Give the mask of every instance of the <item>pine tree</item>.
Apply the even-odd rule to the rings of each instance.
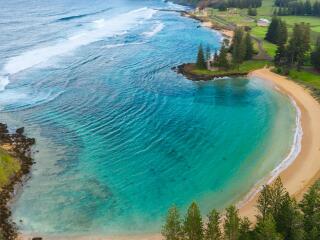
[[[288,32],[287,27],[285,22],[280,20],[279,23],[278,28],[276,33],[277,35],[275,39],[276,39],[276,44],[279,45],[283,45],[287,43],[288,36]]]
[[[161,232],[165,239],[166,240],[181,240],[182,235],[182,231],[180,217],[178,210],[174,205],[173,207],[169,209],[165,224],[163,227]]]
[[[207,45],[206,52],[205,60],[208,61],[210,60],[211,56],[211,50],[209,45]]]
[[[276,227],[275,221],[272,216],[271,214],[267,214],[264,218],[258,218],[258,221],[255,230],[255,240],[283,240],[283,237],[277,232]]]
[[[203,238],[203,226],[202,219],[199,208],[196,203],[193,202],[188,209],[187,215],[186,215],[184,223],[184,229],[183,227],[184,232],[184,236],[186,240],[202,240]]]
[[[270,196],[270,206],[271,214],[276,222],[277,224],[277,222],[282,204],[285,198],[287,192],[283,186],[283,185],[281,180],[279,176],[274,182],[271,187]]]
[[[234,34],[232,42],[232,56],[233,64],[236,66],[238,66],[244,61],[246,52],[246,45],[244,41],[244,32],[242,28],[236,28],[234,32]]]
[[[271,202],[271,190],[269,185],[265,185],[261,191],[258,198],[257,203],[257,208],[259,211],[259,216],[262,220],[263,219],[269,214],[270,214]]]
[[[286,193],[279,210],[277,224],[276,222],[278,232],[281,233],[285,240],[303,240],[304,238],[303,220],[303,216],[301,213],[295,200],[290,198],[289,194],[287,193]]]
[[[271,21],[270,25],[268,27],[267,34],[266,32],[265,40],[266,40],[272,43],[276,43],[276,38],[277,30],[279,26],[279,18],[278,18],[274,16]],[[280,16],[279,12],[278,13]],[[280,12],[280,9],[279,10]]]
[[[304,62],[306,55],[306,54],[310,49],[310,24],[301,23],[299,24],[295,24],[293,31],[292,36],[289,42],[288,48],[288,52],[289,60],[291,65],[296,64],[298,70],[301,70],[300,69]]]
[[[247,33],[245,37],[245,42],[246,48],[245,46],[246,51],[245,56],[245,60],[251,60],[253,56],[254,52],[253,44],[252,41],[250,33]]]
[[[236,206],[230,206],[230,207],[226,209],[226,217],[224,225],[224,236],[225,240],[238,240],[240,234],[239,232],[240,224],[240,220],[238,210],[234,207]]]
[[[304,229],[306,233],[307,239],[308,240],[320,239],[320,182],[318,182],[311,187],[308,192],[304,194],[303,198],[299,205],[301,209],[304,214],[304,220],[303,218],[304,225]]]
[[[252,232],[250,228],[251,227],[251,223],[249,219],[246,217],[240,221],[239,239],[240,240],[253,240],[253,237]]]
[[[270,42],[278,45],[285,44],[286,44],[288,35],[286,23],[279,18],[278,18],[274,16],[268,28],[265,39]],[[282,10],[280,7],[278,14],[279,15],[284,15],[282,14]]]
[[[221,240],[222,236],[220,229],[220,217],[219,213],[215,210],[212,210],[208,215],[208,221],[207,226],[205,231],[205,235],[204,239],[207,240]]]
[[[311,62],[315,69],[318,69],[316,70],[320,71],[320,36],[317,41],[317,42],[316,46],[314,50],[311,54]]]
[[[229,61],[227,57],[228,53],[228,49],[227,46],[229,43],[228,41],[224,41],[221,47],[219,55],[215,55],[215,57],[214,66],[220,68],[218,69],[228,70],[230,67]]]
[[[197,68],[202,69],[206,69],[206,65],[205,58],[202,45],[201,43],[198,50],[197,59],[197,60],[196,64]]]
[[[289,74],[289,68],[290,68],[288,60],[286,47],[283,45],[279,45],[276,51],[275,57],[274,58],[274,62],[278,72],[285,75]]]

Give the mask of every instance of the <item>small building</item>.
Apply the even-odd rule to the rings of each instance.
[[[257,25],[260,26],[266,27],[270,25],[270,21],[267,19],[261,18],[257,21]]]

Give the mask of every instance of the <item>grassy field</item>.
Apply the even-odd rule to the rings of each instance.
[[[291,70],[289,74],[289,78],[304,86],[309,89],[315,98],[319,101],[320,101],[320,74],[318,73],[308,71],[304,70],[300,71],[295,70]]]
[[[320,90],[320,75],[312,72],[307,71],[303,71],[291,70],[289,75],[291,79],[299,81],[304,83],[310,86],[312,86]]]
[[[0,149],[0,189],[9,183],[10,179],[10,177],[14,174],[19,171],[20,167],[19,161],[13,158],[5,152],[4,151]]]
[[[257,26],[256,21],[261,18],[271,19],[273,14],[274,8],[274,0],[263,0],[262,7],[258,8],[257,11],[258,15],[254,17],[247,15],[247,9],[233,9],[229,11],[220,11],[216,9],[209,9],[208,13],[212,20],[218,22],[223,25],[230,24],[240,26],[247,26],[251,28],[251,34],[259,39],[263,40],[267,31],[267,27],[263,27]],[[320,37],[320,17],[302,16],[282,16],[281,18],[287,23],[289,35],[292,31],[292,29],[295,23],[300,23],[302,22],[309,23],[311,27],[311,40],[313,45],[315,43],[318,36]],[[275,53],[276,49],[276,45],[264,41],[263,46],[268,54],[272,57]]]
[[[217,74],[218,75],[240,73],[240,74],[244,74],[254,70],[262,68],[265,66],[270,65],[270,63],[269,61],[265,61],[251,60],[245,62],[239,66],[239,69],[237,68],[232,69],[225,71],[220,70],[214,71],[198,69],[193,70],[192,73],[202,75],[213,75]]]

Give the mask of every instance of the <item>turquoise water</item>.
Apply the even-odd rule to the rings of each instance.
[[[25,126],[28,135],[36,137],[37,141],[34,166],[31,178],[13,203],[13,217],[24,233],[56,234],[61,235],[134,233],[158,232],[168,207],[174,203],[183,208],[197,200],[205,214],[211,207],[220,209],[241,199],[260,180],[279,164],[290,152],[295,130],[295,109],[288,98],[275,90],[271,85],[260,79],[229,78],[206,82],[192,82],[172,71],[172,67],[184,62],[193,61],[199,43],[208,44],[214,49],[220,46],[221,35],[198,26],[198,22],[180,17],[178,13],[159,11],[154,9],[181,7],[159,1],[128,1],[76,0],[34,1],[16,0],[9,3],[2,1],[0,27],[0,69],[1,80],[0,105],[1,109],[0,120],[8,123],[12,127]]]

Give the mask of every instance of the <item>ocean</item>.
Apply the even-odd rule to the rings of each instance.
[[[183,211],[193,201],[198,202],[204,215],[212,208],[221,209],[242,200],[255,185],[271,173],[292,151],[297,129],[297,111],[291,99],[278,91],[269,83],[260,79],[238,78],[226,78],[203,82],[193,82],[174,72],[172,68],[182,63],[195,61],[199,44],[208,45],[213,51],[219,48],[222,38],[219,33],[202,27],[194,20],[182,17],[177,12],[161,11],[167,9],[183,10],[184,7],[158,0],[14,0],[10,1],[0,0],[0,121],[8,124],[11,129],[24,126],[28,136],[37,138],[34,153],[35,162],[30,178],[18,193],[12,205],[13,219],[23,233],[47,235],[85,235],[147,233],[159,232],[168,208],[175,204]]]

